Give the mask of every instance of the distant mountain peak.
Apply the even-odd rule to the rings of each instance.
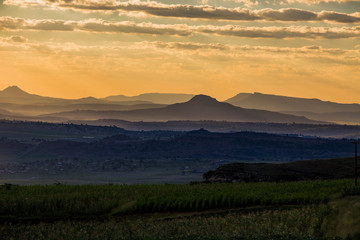
[[[2,92],[1,90],[2,95],[9,96],[26,96],[24,95],[28,96],[29,94],[21,89],[17,86],[13,85],[15,86],[10,86],[5,89]]]
[[[15,85],[11,86],[10,86],[3,90],[4,91],[12,91],[25,92],[17,86]]]
[[[211,132],[203,128],[199,128],[201,129],[189,131],[187,134],[189,135],[200,134],[210,134]]]
[[[81,98],[78,100],[87,100],[94,101],[98,101],[98,99],[94,97],[90,96],[88,97]]]
[[[202,104],[209,103],[219,102],[216,99],[206,95],[200,94],[201,95],[197,95],[193,97],[190,101],[187,102],[189,103],[198,103]]]

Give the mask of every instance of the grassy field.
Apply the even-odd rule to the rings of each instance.
[[[359,239],[360,229],[359,213],[360,209],[360,192],[358,188],[351,188],[352,180],[335,180],[331,181],[310,181],[279,183],[217,184],[177,185],[93,185],[72,186],[64,185],[4,186],[0,187],[0,234],[7,239],[310,239],[335,239],[335,237],[353,239]]]

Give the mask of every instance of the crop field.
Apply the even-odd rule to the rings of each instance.
[[[42,185],[19,186],[9,185],[0,187],[0,234],[7,239],[310,239],[339,239],[344,238],[357,239],[359,232],[356,223],[351,223],[345,232],[337,231],[339,224],[336,219],[342,218],[356,222],[356,216],[346,215],[349,209],[354,213],[360,210],[359,188],[351,187],[352,180],[334,180],[330,181],[308,181],[276,183],[216,184],[173,185],[169,184],[161,185]]]
[[[327,214],[326,209],[312,206],[297,209],[281,210],[269,210],[256,212],[244,213],[231,212],[226,214],[206,216],[181,217],[169,219],[161,219],[154,217],[147,217],[123,220],[115,219],[104,221],[63,221],[52,223],[26,224],[7,224],[0,226],[0,230],[3,236],[13,236],[7,239],[109,239],[208,239],[307,239],[326,239],[319,236],[318,231],[321,225],[321,220],[323,216]]]

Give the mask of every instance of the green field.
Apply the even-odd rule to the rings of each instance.
[[[308,181],[281,183],[214,184],[176,185],[167,184],[163,185],[58,185],[0,186],[0,235],[8,239],[335,239],[335,237],[353,239],[360,239],[360,189],[351,187],[352,180],[333,180],[331,181]]]

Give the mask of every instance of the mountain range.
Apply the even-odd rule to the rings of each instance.
[[[111,96],[103,98],[90,97],[77,99],[66,99],[46,97],[27,93],[16,86],[12,86],[0,91],[0,117],[8,119],[29,120],[35,120],[59,122],[82,120],[116,119],[130,121],[198,121],[205,120],[239,122],[306,123],[319,124],[327,122],[342,123],[360,123],[360,104],[344,104],[322,101],[318,99],[310,99],[280,96],[257,93],[241,93],[223,102],[219,102],[215,99],[205,95],[158,93],[149,93],[131,97],[122,95]]]
[[[52,104],[56,105],[67,104],[110,104],[108,103],[125,105],[144,104],[160,104],[167,105],[181,102],[185,102],[191,99],[195,95],[191,94],[181,94],[159,93],[151,93],[141,94],[137,96],[126,96],[122,95],[110,96],[104,98],[100,98],[88,97],[77,99],[67,99],[47,97],[42,96],[28,93],[16,86],[10,86],[0,92],[0,102],[18,104]]]
[[[142,94],[135,96],[125,96],[123,95],[109,96],[101,99],[114,102],[135,101],[147,101],[158,104],[168,104],[166,105],[173,104],[182,102],[186,102],[188,101],[196,95],[190,94],[180,94],[174,93],[176,94],[168,93],[144,93],[146,94]]]
[[[0,108],[8,112],[5,114],[9,116],[9,110],[13,115],[16,113],[26,116],[33,116],[65,111],[86,110],[96,110],[100,111],[104,110],[113,111],[117,111],[139,109],[153,108],[167,106],[163,104],[156,104],[151,101],[133,99],[128,101],[114,102],[108,100],[93,98],[95,97],[89,97],[77,99],[66,99],[46,97],[27,93],[16,86],[12,86],[0,91]]]
[[[241,93],[224,101],[233,105],[246,108],[257,109],[261,109],[280,112],[288,111],[311,112],[319,113],[334,112],[347,112],[360,111],[360,104],[343,104],[327,101],[323,101],[315,98],[311,99],[290,97],[274,95],[264,94],[256,92],[254,93]]]
[[[103,118],[108,119],[119,119],[131,121],[149,121],[190,120],[194,121],[205,120],[225,121],[242,122],[267,122],[290,123],[294,122],[301,123],[315,123],[317,122],[305,118],[291,115],[261,110],[246,109],[234,106],[228,103],[220,102],[215,99],[205,95],[197,95],[187,102],[174,104],[160,108],[142,109],[126,111],[76,111],[66,112],[44,115],[41,117],[49,117],[64,118],[72,120],[94,120]]]
[[[274,95],[265,94],[254,92],[256,93],[241,93],[225,101],[233,105],[245,108],[258,109],[280,112],[300,116],[304,116],[314,120],[341,123],[360,123],[360,104],[355,103],[351,104],[345,104],[327,101],[323,101],[315,98],[311,99],[290,97]]]

